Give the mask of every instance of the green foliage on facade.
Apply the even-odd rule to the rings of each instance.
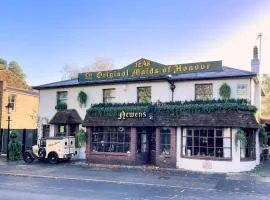
[[[84,106],[82,105],[86,106],[87,99],[87,95],[84,91],[80,91],[78,94],[77,100],[79,101],[80,107]]]
[[[265,116],[270,116],[270,75],[268,74],[264,74],[263,76],[262,87],[265,94],[265,96],[262,96],[262,115]]]
[[[231,90],[230,86],[226,83],[223,83],[220,88],[219,90],[219,94],[222,99],[229,99],[231,95]]]
[[[245,111],[256,112],[256,107],[247,103],[247,101],[243,99],[227,99],[229,100],[221,99],[216,100],[202,100],[188,101],[180,102],[182,101],[160,103],[160,102],[152,104],[144,103],[128,103],[118,104],[120,103],[112,104],[111,103],[105,104],[96,104],[92,105],[92,107],[87,110],[87,114],[95,116],[95,115],[102,116],[114,116],[118,115],[121,111],[130,112],[147,112],[154,107],[154,112],[158,114],[162,114],[179,115],[183,113],[197,113],[223,111],[239,111],[237,110]]]
[[[267,144],[267,131],[266,133],[265,128],[260,125],[259,134],[259,142],[261,146],[266,146]]]
[[[84,143],[85,143],[87,139],[87,135],[85,131],[82,129],[81,129],[75,133],[75,139],[76,143],[75,144],[76,148],[81,148],[83,144]]]
[[[238,132],[235,134],[235,144],[237,148],[238,144],[238,141],[240,141],[240,144],[242,148],[245,148],[247,145],[247,139],[244,131],[242,131],[244,130],[240,128],[236,131]]]
[[[67,104],[63,102],[58,101],[56,106],[55,107],[56,110],[59,111],[66,110],[67,108]]]
[[[13,161],[19,160],[20,159],[21,149],[21,145],[18,141],[17,139],[18,135],[18,133],[14,131],[11,131],[10,136],[9,134],[10,138],[10,141],[8,145],[9,153],[9,159]]]

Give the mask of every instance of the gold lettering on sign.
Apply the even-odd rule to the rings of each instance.
[[[139,60],[141,61],[137,61],[135,64],[136,68],[145,67],[149,67],[151,64],[152,63],[148,60]]]
[[[85,78],[85,79],[90,80],[88,79],[92,79],[92,73],[89,72],[84,74]]]
[[[117,119],[121,120],[125,120],[127,118],[146,118],[147,116],[146,112],[129,112],[121,111],[118,116]]]

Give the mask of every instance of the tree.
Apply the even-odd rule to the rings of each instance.
[[[14,75],[23,80],[25,80],[26,76],[25,72],[24,74],[19,64],[15,61],[10,61],[8,65],[8,68],[12,73],[13,71]]]
[[[7,61],[1,58],[0,59],[0,70],[5,69],[6,69],[7,65]]]
[[[266,115],[270,116],[270,75],[268,74],[264,74],[263,76],[262,87],[265,93],[265,96],[262,97],[262,115]]]
[[[60,72],[62,73],[62,80],[66,80],[73,79],[78,77],[78,73],[88,72],[101,71],[112,70],[113,68],[113,66],[109,60],[105,58],[99,58],[91,65],[86,65],[82,67],[77,67],[70,65],[67,64],[63,66]]]

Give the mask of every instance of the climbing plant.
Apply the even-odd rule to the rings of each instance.
[[[238,141],[240,141],[240,144],[242,148],[245,148],[247,144],[247,139],[244,131],[242,130],[244,129],[239,128],[236,133],[235,136],[235,144],[237,148],[238,144]]]
[[[21,145],[18,141],[17,139],[18,135],[19,134],[15,131],[11,131],[10,135],[9,135],[11,140],[8,145],[9,153],[9,159],[13,161],[19,160],[20,158],[21,149]]]
[[[267,132],[266,132],[264,127],[261,125],[260,124],[259,133],[259,142],[261,146],[266,146],[267,144]]]
[[[79,102],[81,108],[84,104],[85,107],[87,100],[87,95],[84,91],[80,91],[78,94],[78,97],[77,98]]]
[[[230,86],[226,83],[223,83],[220,88],[219,90],[219,94],[222,99],[229,99],[231,95],[231,90]]]
[[[82,129],[81,129],[75,133],[75,142],[76,140],[75,144],[76,148],[81,148],[83,144],[84,143],[85,143],[87,139],[87,135],[85,131]]]

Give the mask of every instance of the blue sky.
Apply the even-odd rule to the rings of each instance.
[[[270,1],[264,0],[215,1],[217,0],[162,1],[154,0],[150,1],[142,0],[131,1],[125,0],[111,1],[107,0],[91,1],[73,0],[75,1],[53,0],[40,1],[32,0],[2,0],[0,16],[0,57],[9,60],[17,60],[27,75],[27,82],[32,85],[37,85],[61,80],[61,68],[66,64],[77,66],[82,66],[93,63],[97,58],[103,57],[109,59],[113,64],[115,68],[121,68],[143,57],[155,61],[167,64],[214,60],[221,60],[228,66],[249,70],[252,47],[258,43],[256,37],[258,32],[263,32],[262,64],[270,66],[270,62],[266,52],[270,52],[269,32],[270,22]],[[266,73],[270,67],[265,67]]]

